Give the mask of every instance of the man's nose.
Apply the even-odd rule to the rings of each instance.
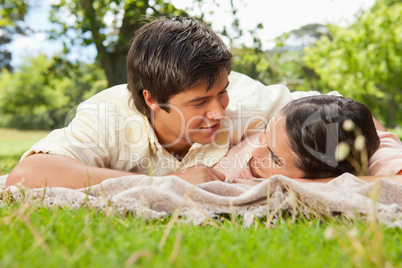
[[[212,102],[211,103],[211,104],[208,111],[206,115],[207,119],[214,120],[221,120],[224,118],[225,114],[224,112],[225,110],[224,108],[219,101],[220,100],[216,100]]]

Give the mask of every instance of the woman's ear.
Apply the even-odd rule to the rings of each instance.
[[[156,111],[160,109],[159,105],[158,104],[152,97],[149,91],[145,89],[143,91],[143,96],[146,103],[151,110]]]

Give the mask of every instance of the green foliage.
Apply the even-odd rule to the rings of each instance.
[[[402,26],[400,18],[402,17],[402,5],[401,1],[389,3],[391,1],[378,0],[371,10],[363,13],[354,24],[346,28],[333,25],[329,26],[332,40],[325,36],[320,39],[315,45],[305,50],[304,62],[319,75],[322,83],[320,90],[324,91],[331,90],[337,90],[346,96],[359,100],[369,106],[374,114],[378,115],[386,125],[394,128],[397,122],[402,122],[402,114],[398,112],[402,107]]]
[[[64,44],[64,53],[68,53],[73,46],[84,46],[95,45],[97,52],[97,59],[105,73],[109,86],[127,82],[126,57],[135,31],[145,24],[157,18],[164,17],[169,18],[177,16],[190,16],[186,10],[179,9],[174,6],[171,0],[85,0],[62,0],[57,3],[52,5],[50,20],[57,25],[51,32],[52,38],[62,40]],[[231,9],[233,16],[231,36],[228,33],[227,29],[223,29],[223,35],[226,35],[231,41],[242,37],[243,33],[240,27],[240,22],[236,14],[238,9],[235,5],[233,1],[230,1]],[[209,10],[210,15],[214,13],[210,6],[206,8],[206,5],[211,3],[201,0],[191,1],[191,5],[188,10],[196,14],[192,16],[203,20],[205,10]],[[261,48],[261,43],[260,39],[256,37],[256,31],[262,28],[262,24],[258,24],[256,29],[250,32],[253,38],[255,47]],[[219,7],[219,1],[213,1],[213,5]],[[236,5],[244,2],[241,0]]]
[[[185,16],[189,15],[184,11],[176,8],[170,1],[164,1],[160,0],[152,1],[145,0],[141,1],[133,0],[61,0],[58,4],[53,4],[50,19],[54,23],[58,25],[51,33],[52,38],[64,40],[64,53],[70,51],[71,47],[76,45],[81,46],[95,45],[98,53],[97,57],[106,76],[109,86],[126,83],[127,79],[126,62],[126,56],[130,47],[130,43],[136,30],[154,18],[163,17],[173,17],[181,15]]]
[[[28,5],[29,0],[10,1],[8,0],[0,0],[0,27],[4,27],[10,25],[15,26],[17,21],[22,21],[27,13]]]
[[[235,47],[230,50],[234,56],[233,61],[233,70],[247,75],[252,78],[260,81],[266,84],[272,84],[276,82],[275,80],[278,76],[279,71],[276,67],[272,62],[267,52],[264,52],[254,48],[246,48],[248,47],[237,48]]]
[[[12,127],[20,129],[50,129],[63,126],[67,113],[75,106],[85,99],[88,93],[94,94],[107,86],[101,70],[96,65],[77,63],[76,65],[55,58],[48,60],[43,54],[35,58],[30,59],[17,71],[13,74],[4,69],[0,76],[0,114],[5,115],[4,120],[0,122],[2,126]]]
[[[11,52],[7,51],[3,46],[8,44],[12,41],[13,37],[17,34],[24,34],[28,29],[24,22],[24,19],[28,9],[28,0],[13,1],[7,0],[0,0],[0,69],[5,68],[12,71],[11,60],[12,56]]]
[[[316,90],[319,83],[319,76],[310,68],[306,66],[302,59],[303,55],[302,47],[309,45],[322,36],[329,36],[326,26],[319,24],[309,24],[283,34],[275,39],[276,45],[274,48],[268,51],[261,51],[258,47],[254,48],[250,48],[244,47],[231,49],[234,56],[234,70],[246,74],[251,77],[258,80],[267,85],[279,83],[286,85],[292,91],[303,91]]]
[[[382,123],[389,127],[402,123],[402,114],[398,112],[402,107],[402,55],[401,1],[379,0],[371,10],[360,14],[356,22],[347,28],[332,25],[328,26],[329,32],[325,31],[325,26],[316,24],[306,25],[276,38],[277,47],[269,51],[262,51],[260,40],[254,37],[254,48],[232,48],[234,59],[234,69],[266,84],[282,83],[289,87],[291,91],[302,90],[317,90],[323,93],[334,90],[365,103]],[[53,5],[51,20],[58,25],[53,32],[53,37],[64,39],[65,53],[74,45],[95,45],[98,51],[98,60],[105,74],[109,85],[115,85],[126,81],[125,59],[131,38],[137,29],[150,20],[162,16],[188,15],[186,11],[176,9],[170,1],[76,0],[62,0]],[[95,66],[68,62],[62,59],[52,59],[50,63],[37,60],[38,70],[26,70],[13,74],[3,71],[0,78],[0,125],[7,125],[22,128],[60,126],[67,112],[88,95],[106,87],[103,76]],[[18,10],[21,15],[26,13],[27,1],[11,2],[2,0],[1,5],[15,5],[9,10],[1,10],[2,14],[12,15],[11,10]],[[243,35],[237,15],[237,2],[230,1],[234,18],[232,27],[236,35],[229,39],[235,39]],[[302,47],[319,37],[321,39],[304,51],[291,48],[288,41],[295,38],[302,41]],[[200,18],[204,17],[205,0],[193,1],[193,12],[197,10]],[[214,0],[214,5],[219,6],[219,2]],[[28,62],[24,68],[30,69]],[[231,32],[224,28],[223,33]]]
[[[302,60],[302,53],[299,51],[291,51],[277,48],[267,52],[259,51],[253,48],[232,48],[232,52],[234,56],[233,63],[233,70],[242,73],[267,85],[277,84],[280,83],[285,85],[292,91],[308,91],[315,88],[319,78],[315,72],[304,64]]]
[[[402,26],[400,18],[402,14],[402,1],[382,0],[376,3],[371,10],[358,15],[357,21],[353,24],[346,28],[334,25],[325,26],[316,24],[307,25],[280,36],[276,39],[276,47],[268,52],[262,52],[257,49],[245,48],[232,49],[234,56],[234,70],[242,72],[266,84],[281,83],[287,85],[291,91],[302,91],[315,90],[325,93],[335,90],[347,97],[353,98],[366,104],[377,118],[385,125],[392,128],[398,124],[402,124],[402,114],[399,112],[402,108]],[[289,40],[297,41],[301,47],[310,46],[304,50],[290,46]],[[318,37],[319,41],[313,42]],[[325,31],[327,26],[329,31]]]

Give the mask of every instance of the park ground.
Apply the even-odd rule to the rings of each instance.
[[[312,215],[311,219],[281,215],[276,223],[267,223],[263,218],[249,228],[242,228],[242,217],[226,215],[200,226],[189,225],[174,216],[151,221],[135,217],[131,214],[121,215],[111,211],[102,211],[86,206],[77,209],[54,207],[45,207],[39,204],[29,204],[14,201],[4,190],[0,195],[0,267],[78,267],[82,266],[101,267],[130,267],[134,266],[155,267],[350,267],[402,267],[402,230],[398,228],[388,228],[374,221],[359,218],[354,220],[337,217]],[[38,140],[48,133],[44,131],[20,131],[8,129],[0,129],[0,175],[7,174],[17,163],[22,153]]]

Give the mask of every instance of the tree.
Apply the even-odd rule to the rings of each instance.
[[[380,115],[387,126],[395,127],[397,122],[402,122],[402,114],[398,112],[402,107],[402,24],[400,19],[402,15],[402,1],[378,0],[370,10],[362,14],[355,23],[346,28],[333,25],[329,27],[332,38],[323,37],[313,46],[307,49],[304,62],[318,74],[324,85],[328,90],[337,90],[346,96],[354,98],[367,104],[375,114]]]
[[[272,84],[281,83],[286,85],[292,91],[308,91],[316,87],[319,78],[315,72],[304,64],[302,60],[303,54],[303,48],[313,43],[323,35],[329,36],[328,31],[325,25],[317,24],[309,24],[283,34],[276,38],[276,46],[272,49],[268,51],[261,51],[258,45],[252,48],[245,47],[239,48],[235,47],[231,49],[234,56],[234,70],[246,74],[251,77],[260,81],[265,84]]]
[[[254,48],[249,48],[244,46],[241,48],[234,47],[230,50],[234,56],[233,61],[233,70],[247,75],[252,78],[260,81],[266,84],[273,84],[278,82],[277,78],[279,76],[277,68],[272,62],[269,54],[258,49]]]
[[[29,29],[24,23],[24,19],[28,9],[28,0],[10,1],[4,0],[0,0],[0,69],[5,68],[10,71],[12,70],[11,61],[12,57],[11,53],[3,47],[8,44],[13,40],[13,36],[17,34],[24,34]]]
[[[161,17],[189,16],[188,12],[184,10],[176,8],[171,2],[171,0],[61,0],[58,4],[52,5],[52,10],[50,20],[60,26],[55,28],[52,32],[52,38],[62,38],[64,42],[65,52],[66,54],[74,45],[83,46],[95,45],[97,52],[97,58],[106,75],[109,86],[117,84],[126,83],[127,79],[126,62],[126,56],[128,52],[131,41],[136,30],[153,19]],[[237,9],[234,5],[233,1],[230,1],[231,9],[233,16],[232,30],[229,34],[226,28],[223,30],[222,34],[227,36],[231,40],[239,38],[243,33],[239,26],[239,20],[236,15]],[[201,11],[205,1],[201,0],[194,0],[189,10],[194,11]],[[253,37],[256,46],[261,46],[259,39],[255,37],[256,30],[250,32]],[[200,12],[195,16],[200,20],[204,20],[204,13]],[[261,29],[263,25],[259,24],[256,28]],[[217,1],[213,1],[216,6],[220,6]],[[214,12],[209,8],[211,15]]]
[[[6,70],[1,73],[0,78],[0,112],[2,121],[0,121],[2,126],[12,127],[22,129],[51,129],[64,126],[67,114],[77,105],[90,95],[98,92],[106,87],[106,81],[100,68],[94,64],[77,63],[73,64],[57,58],[47,59],[45,55],[39,55],[38,57],[26,59],[25,63],[15,72],[11,73]]]
[[[276,45],[277,49],[284,51],[301,51],[305,47],[309,46],[314,43],[323,36],[327,36],[331,38],[326,25],[319,24],[316,23],[304,25],[297,29],[284,33],[280,36],[276,38]]]
[[[94,43],[98,53],[97,58],[106,75],[109,86],[127,82],[126,59],[133,33],[152,18],[166,16],[166,17],[183,16],[188,15],[185,11],[175,8],[172,4],[166,1],[157,0],[153,1],[145,0],[140,1],[136,0],[62,0],[57,4],[52,5],[51,21],[62,27],[52,31],[53,38],[63,37],[64,44],[66,53],[73,45],[88,46]]]

